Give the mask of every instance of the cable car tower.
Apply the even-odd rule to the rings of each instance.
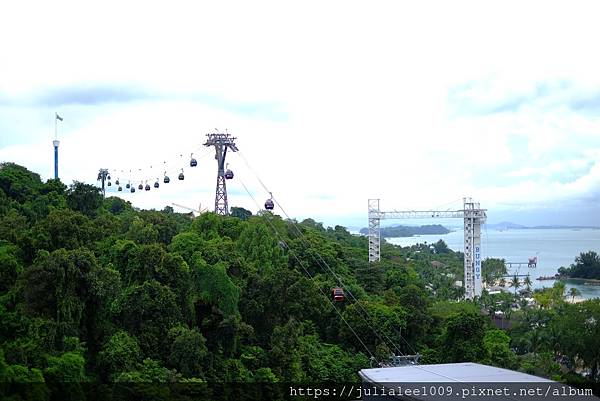
[[[215,201],[215,213],[222,215],[229,215],[226,186],[225,160],[228,147],[233,152],[239,151],[235,143],[235,137],[231,137],[227,132],[223,133],[216,132],[216,133],[207,134],[207,141],[204,146],[215,146],[215,158],[218,164],[218,170],[216,190]]]
[[[395,211],[380,211],[379,204],[379,199],[368,199],[369,245],[369,262],[376,262],[380,260],[380,220],[385,219],[445,218],[462,218],[464,222],[464,276],[465,298],[472,299],[476,296],[480,296],[482,291],[481,268],[481,226],[486,220],[486,209],[481,209],[479,203],[474,201],[470,198],[463,198],[463,209],[451,211]]]
[[[108,180],[108,186],[112,186],[110,182],[111,178],[108,169],[102,168],[99,171],[97,181],[101,181],[101,188],[103,197],[105,197],[105,181]]]

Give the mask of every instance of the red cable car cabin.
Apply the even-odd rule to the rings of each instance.
[[[342,288],[336,287],[334,288],[332,288],[332,297],[334,301],[344,301],[345,299],[344,292]]]

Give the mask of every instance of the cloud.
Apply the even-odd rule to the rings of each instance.
[[[61,176],[67,183],[75,179],[93,182],[100,166],[118,170],[123,179],[154,180],[184,167],[187,180],[131,196],[136,206],[161,208],[173,202],[190,205],[214,203],[215,161],[204,146],[205,134],[217,127],[237,136],[240,153],[227,155],[236,176],[229,184],[231,204],[256,210],[268,195],[257,175],[293,217],[327,216],[337,219],[365,217],[367,198],[376,197],[393,209],[423,209],[472,195],[490,209],[531,207],[576,199],[589,209],[597,190],[596,184],[600,121],[594,109],[600,92],[600,57],[592,51],[600,34],[595,6],[506,2],[492,10],[476,2],[435,3],[435,14],[430,3],[382,3],[376,8],[343,2],[283,4],[276,2],[240,3],[232,13],[229,4],[177,2],[168,6],[110,2],[94,7],[59,1],[36,7],[35,16],[24,2],[13,2],[0,16],[0,37],[10,37],[0,56],[0,159],[19,162],[49,178],[52,173],[52,145],[55,110],[66,119],[58,125]],[[187,164],[191,153],[200,158],[198,169],[191,170]],[[258,202],[246,195],[242,182]]]

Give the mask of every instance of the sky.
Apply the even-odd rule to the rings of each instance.
[[[213,209],[217,167],[213,150],[203,146],[207,133],[228,131],[241,151],[227,154],[227,161],[236,176],[227,182],[230,206],[242,206],[256,213],[271,192],[282,208],[275,212],[299,219],[311,217],[328,225],[367,226],[367,199],[380,198],[382,210],[461,209],[463,197],[472,197],[486,209],[489,223],[600,225],[600,54],[598,50],[600,4],[594,1],[412,2],[383,1],[223,2],[64,2],[6,2],[0,6],[0,161],[19,162],[45,179],[53,178],[53,147],[56,112],[64,119],[57,122],[60,179],[69,184],[76,180],[95,184],[99,168],[108,168],[119,183],[162,180],[158,190],[117,193],[114,184],[106,194],[122,196],[138,207],[161,209],[174,203],[194,208]],[[192,152],[199,162],[196,168],[188,167]],[[165,170],[172,183],[161,184]],[[183,167],[185,181],[175,179]]]

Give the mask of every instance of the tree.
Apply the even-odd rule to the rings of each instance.
[[[189,329],[182,325],[173,327],[169,330],[168,337],[170,344],[170,352],[168,358],[169,365],[181,373],[186,377],[194,377],[199,375],[201,371],[201,361],[207,355],[206,340],[198,330],[194,329]]]
[[[514,352],[510,350],[509,346],[511,338],[502,330],[493,329],[485,332],[483,339],[483,344],[487,360],[493,365],[503,367],[503,368],[514,369],[516,364],[516,356]]]
[[[252,216],[252,212],[248,210],[241,207],[231,207],[231,212],[230,214],[232,217],[236,217],[243,221],[247,220]]]
[[[445,330],[441,337],[441,346],[444,355],[444,359],[448,362],[463,362],[467,361],[472,362],[481,360],[484,354],[483,340],[485,333],[485,317],[477,313],[472,313],[461,312],[451,317],[447,320]]]
[[[489,284],[495,283],[499,279],[507,274],[507,271],[504,259],[486,258],[482,263],[482,275],[483,281]]]
[[[114,315],[122,327],[131,335],[136,337],[143,354],[157,359],[165,355],[169,349],[167,336],[170,329],[182,321],[181,311],[177,303],[176,296],[170,288],[154,280],[142,283],[130,286],[118,297],[112,306]]]
[[[434,250],[436,254],[446,254],[450,252],[450,250],[447,245],[444,241],[440,239],[440,240],[433,244]]]
[[[600,255],[593,251],[583,252],[575,258],[575,263],[568,268],[560,267],[559,273],[575,278],[600,279]]]
[[[520,286],[521,284],[519,278],[516,273],[515,273],[511,281],[510,286],[515,288],[515,295],[516,297],[517,290]]]
[[[80,212],[89,217],[92,217],[96,215],[96,211],[102,204],[103,199],[100,188],[95,186],[76,181],[68,189],[66,198],[69,208]]]
[[[23,271],[23,267],[17,257],[18,251],[18,247],[0,241],[0,294],[6,293],[10,289],[13,287],[19,274]]]
[[[581,295],[581,293],[577,288],[573,287],[569,289],[569,294],[572,298],[573,303],[575,298],[576,297]]]
[[[39,175],[30,171],[24,167],[10,162],[0,163],[0,188],[8,197],[13,199],[20,203],[22,203],[38,194],[42,186],[42,183]]]
[[[529,273],[525,278],[523,282],[523,283],[526,287],[527,291],[529,292],[531,291],[532,283]]]
[[[98,364],[100,368],[101,377],[105,380],[113,380],[122,373],[135,370],[141,362],[141,350],[135,338],[123,331],[119,331],[111,336],[107,343],[104,345],[98,355]]]

